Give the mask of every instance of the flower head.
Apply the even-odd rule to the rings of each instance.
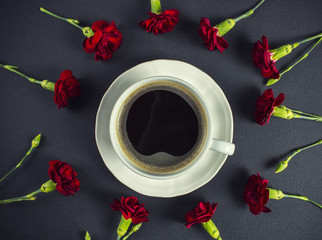
[[[186,227],[189,228],[194,224],[197,223],[201,223],[208,222],[211,218],[215,212],[216,208],[218,204],[216,203],[215,205],[213,202],[212,206],[209,202],[200,202],[194,209],[186,213],[185,217],[186,223]]]
[[[32,148],[36,148],[40,143],[41,138],[41,134],[38,134],[32,141],[32,145],[31,143]]]
[[[80,95],[80,85],[77,79],[75,78],[70,70],[65,70],[61,73],[60,80],[59,78],[55,84],[54,89],[55,94],[54,97],[54,101],[57,105],[59,110],[61,107],[65,107],[68,105],[68,101],[66,101],[70,98],[75,97]]]
[[[80,187],[80,183],[78,179],[76,177],[77,173],[73,170],[71,166],[65,162],[64,162],[57,160],[53,160],[49,162],[50,168],[49,166],[48,173],[50,178],[55,184],[56,182],[56,190],[62,194],[66,196],[72,195],[78,191]]]
[[[258,213],[263,212],[267,213],[272,211],[264,205],[269,201],[269,191],[267,188],[268,181],[265,179],[263,180],[259,174],[258,172],[256,177],[256,175],[249,176],[247,184],[246,187],[244,191],[243,197],[245,201],[248,205],[251,212],[255,215],[260,214]]]
[[[107,60],[111,58],[113,54],[120,46],[122,42],[123,38],[122,34],[117,28],[113,20],[110,25],[107,21],[97,21],[92,24],[92,30],[94,33],[94,35],[84,40],[83,47],[87,53],[91,53],[95,52],[95,61],[102,60]]]
[[[148,32],[152,32],[156,35],[158,34],[172,31],[179,20],[179,11],[175,9],[170,9],[158,14],[159,13],[147,12],[150,16],[150,18],[146,20],[140,22],[139,24],[144,30]]]
[[[126,198],[122,197],[120,201],[114,198],[114,202],[115,203],[111,204],[112,209],[116,211],[121,211],[123,216],[126,220],[131,219],[134,224],[137,224],[143,222],[148,222],[147,215],[148,217],[149,212],[144,207],[144,202],[143,204],[139,204],[138,199],[135,197],[128,197]]]
[[[256,100],[255,107],[256,105],[255,118],[257,124],[263,125],[269,122],[271,116],[274,111],[274,108],[280,105],[281,105],[284,100],[284,94],[282,93],[276,98],[275,99],[273,93],[272,89],[268,89]]]
[[[278,71],[275,66],[275,64],[276,60],[272,58],[273,54],[270,50],[268,43],[268,39],[264,36],[262,36],[262,42],[259,41],[255,43],[253,50],[252,56],[253,62],[255,66],[261,69],[262,76],[268,78],[279,79],[280,75]]]
[[[205,44],[210,51],[212,51],[216,48],[218,48],[221,53],[227,48],[229,44],[228,43],[222,36],[223,35],[219,35],[219,31],[220,29],[215,26],[216,27],[212,27],[210,24],[210,23],[209,19],[205,18],[201,18],[200,24],[199,27],[199,34],[204,41]]]

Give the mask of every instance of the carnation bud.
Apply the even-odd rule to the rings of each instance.
[[[131,230],[133,231],[133,233],[139,230],[142,225],[142,223],[141,223],[134,225]]]
[[[85,240],[91,240],[90,233],[89,235],[88,231],[86,231],[85,238]]]
[[[302,151],[318,145],[321,144],[322,144],[322,140],[320,140],[310,145],[296,150],[289,156],[285,160],[280,162],[276,168],[275,173],[277,173],[281,172],[287,168],[288,166],[289,161],[296,155]],[[297,110],[292,110],[295,111]]]
[[[272,114],[273,116],[282,118],[286,119],[290,119],[294,118],[296,114],[295,114],[289,109],[282,105],[275,107],[273,112]]]
[[[42,82],[41,80],[41,85],[43,88],[54,92],[55,88],[55,83],[47,80],[43,80]]]
[[[280,80],[281,74],[280,77],[275,79],[269,79],[267,83],[267,86],[273,85],[274,84]]]
[[[93,29],[92,31],[91,27],[87,26],[88,27],[82,27],[82,31],[84,35],[88,38],[93,36],[94,34]]]
[[[52,180],[48,180],[48,181],[43,184],[42,183],[41,190],[41,191],[45,193],[49,193],[55,190],[56,190],[56,182],[55,184]]]
[[[282,161],[277,165],[275,172],[276,173],[282,172],[284,170],[288,167],[288,161],[286,160]]]
[[[38,134],[32,141],[32,148],[34,148],[38,146],[40,142],[41,138],[41,134]]]
[[[130,236],[131,235],[137,231],[139,230],[142,225],[142,223],[138,223],[140,224],[136,224],[132,226],[131,230],[127,235],[122,238],[122,240],[127,240]]]
[[[219,29],[218,30],[218,36],[220,37],[227,33],[230,30],[235,26],[236,22],[234,19],[228,19],[216,25],[215,28]]]
[[[284,193],[282,191],[274,189],[268,188],[267,188],[269,191],[269,199],[273,199],[278,200],[282,199],[284,197]]]

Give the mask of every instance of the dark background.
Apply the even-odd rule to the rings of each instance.
[[[240,21],[225,37],[231,46],[223,53],[208,51],[198,34],[200,17],[208,17],[213,25],[229,18],[235,18],[255,5],[258,1],[216,0],[162,0],[163,10],[174,8],[180,10],[180,21],[172,32],[156,36],[146,32],[137,23],[146,18],[150,7],[149,0],[103,0],[82,1],[78,0],[41,1],[37,0],[22,1],[1,0],[0,11],[1,36],[0,41],[0,62],[21,67],[21,71],[37,79],[48,79],[54,81],[59,78],[61,71],[71,69],[82,85],[82,96],[73,100],[67,108],[58,110],[53,100],[53,94],[4,69],[0,69],[1,120],[0,125],[0,177],[6,173],[17,164],[29,148],[30,141],[39,133],[43,134],[42,143],[24,163],[22,167],[0,184],[1,199],[25,195],[39,188],[42,183],[48,180],[48,161],[56,159],[70,163],[77,172],[81,183],[81,190],[72,197],[66,197],[56,192],[40,195],[36,201],[0,205],[0,229],[1,239],[9,240],[28,239],[83,239],[87,229],[94,240],[116,239],[116,230],[120,217],[120,212],[114,212],[109,206],[115,198],[135,196],[150,210],[149,220],[131,239],[210,239],[200,225],[196,225],[187,230],[184,225],[184,215],[201,201],[219,202],[218,208],[212,219],[219,229],[223,239],[321,239],[322,210],[309,203],[294,199],[270,200],[267,205],[273,211],[268,214],[252,215],[242,197],[247,177],[258,172],[269,181],[269,186],[291,194],[302,194],[322,204],[321,145],[296,155],[286,171],[277,175],[273,173],[276,164],[294,150],[321,139],[322,127],[321,123],[310,121],[272,118],[268,125],[262,126],[256,124],[253,117],[255,100],[267,88],[259,70],[253,65],[251,57],[253,45],[262,35],[266,35],[272,48],[304,39],[322,31],[322,2],[318,0],[267,0],[250,18]],[[155,59],[176,59],[192,64],[209,74],[224,91],[231,105],[234,117],[234,141],[236,148],[235,156],[229,157],[219,173],[207,184],[194,192],[180,197],[165,199],[144,196],[133,191],[118,181],[105,166],[96,147],[94,132],[96,112],[102,96],[116,77],[126,70],[140,63]],[[318,45],[308,58],[282,77],[281,81],[272,87],[275,95],[284,92],[286,97],[284,104],[291,108],[322,115],[321,100],[321,67],[322,45]],[[53,18],[39,11],[41,6],[62,16],[79,19],[83,26],[90,26],[95,20],[115,21],[124,38],[122,45],[110,60],[103,62],[94,62],[94,54],[88,54],[81,48],[84,37],[81,31],[69,24]],[[282,70],[302,55],[312,46],[312,41],[299,47],[290,55],[277,62],[278,69]]]

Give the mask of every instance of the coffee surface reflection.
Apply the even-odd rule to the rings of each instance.
[[[166,90],[154,90],[146,93],[139,97],[131,106],[128,113],[126,125],[126,129],[128,137],[131,143],[136,150],[143,155],[151,155],[160,152],[164,152],[174,156],[181,156],[188,152],[196,143],[198,136],[198,119],[192,107],[181,97],[177,94]]]

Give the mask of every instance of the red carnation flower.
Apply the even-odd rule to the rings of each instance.
[[[134,224],[138,224],[142,222],[148,222],[147,215],[148,217],[149,212],[144,207],[144,202],[143,204],[139,204],[138,199],[135,197],[128,197],[126,198],[122,197],[120,201],[114,198],[114,202],[115,203],[111,204],[112,209],[116,211],[121,211],[123,216],[126,220],[131,219]]]
[[[267,188],[268,181],[265,179],[263,180],[260,176],[258,172],[256,177],[256,175],[249,176],[247,184],[246,187],[244,191],[243,197],[245,201],[248,205],[250,210],[254,215],[258,215],[261,211],[267,213],[272,211],[264,205],[269,201],[269,191]]]
[[[209,202],[200,202],[194,209],[186,213],[185,217],[186,223],[186,227],[189,228],[190,228],[192,224],[199,223],[208,222],[211,218],[215,212],[218,203],[214,204],[213,202],[212,206]]]
[[[146,20],[140,22],[139,24],[144,30],[148,32],[152,32],[156,35],[160,33],[163,33],[172,31],[179,20],[179,11],[175,9],[170,9],[158,14],[157,13],[149,12],[148,13],[150,16],[150,18]]]
[[[91,53],[95,52],[95,61],[102,60],[106,60],[112,57],[114,52],[119,48],[122,42],[123,38],[121,32],[117,29],[115,23],[112,21],[110,25],[108,22],[102,21],[97,21],[92,24],[92,27],[87,26],[83,27],[79,25],[80,22],[76,19],[66,18],[53,13],[43,8],[40,8],[41,11],[49,15],[59,19],[67,22],[80,29],[87,38],[83,43],[83,48],[87,53]]]
[[[261,69],[262,76],[266,78],[279,79],[280,75],[278,71],[275,66],[275,62],[278,60],[272,58],[274,52],[270,52],[270,49],[268,43],[268,39],[264,36],[262,36],[262,43],[259,41],[254,45],[252,57],[254,65],[259,68]]]
[[[59,110],[62,107],[66,107],[68,104],[68,98],[72,98],[80,95],[80,85],[78,81],[73,75],[71,71],[72,70],[65,70],[61,73],[60,80],[59,78],[55,84],[54,90],[55,94],[54,97],[54,101],[57,105]]]
[[[72,195],[78,191],[79,191],[80,186],[80,182],[79,181],[76,177],[77,173],[73,170],[71,166],[65,162],[62,162],[58,160],[53,160],[49,162],[50,168],[49,166],[48,173],[50,178],[55,184],[56,182],[56,190],[62,194],[66,196]]]
[[[59,110],[62,107],[66,107],[68,103],[68,98],[70,98],[81,95],[80,94],[80,85],[77,79],[75,78],[70,70],[64,70],[61,74],[60,79],[59,79],[55,82],[57,83],[46,80],[41,81],[28,76],[17,70],[18,67],[10,65],[6,65],[0,64],[0,67],[2,67],[7,70],[11,71],[25,78],[30,82],[41,85],[44,89],[51,91],[55,93],[54,97],[54,101],[57,105]]]
[[[255,118],[257,124],[263,125],[269,122],[271,116],[274,111],[274,108],[280,105],[281,105],[284,100],[284,94],[280,93],[278,97],[274,99],[274,97],[272,89],[268,89],[256,100],[255,107],[256,105]]]
[[[220,234],[218,229],[214,223],[211,219],[215,211],[218,204],[214,204],[213,202],[212,206],[209,202],[200,202],[194,209],[186,213],[185,217],[186,223],[186,227],[189,228],[194,224],[196,223],[200,223],[203,227],[209,234],[212,238],[219,239],[221,240]]]
[[[92,30],[94,33],[94,35],[84,40],[83,47],[87,53],[91,53],[95,52],[95,61],[101,60],[105,60],[109,59],[113,56],[113,52],[115,52],[120,46],[122,42],[123,38],[122,34],[117,28],[114,22],[109,23],[104,21],[97,21],[92,24]]]
[[[217,47],[220,51],[221,53],[227,48],[229,44],[228,43],[223,37],[224,35],[234,27],[237,22],[243,19],[250,17],[254,12],[264,1],[260,1],[255,7],[238,17],[233,19],[227,19],[213,27],[210,24],[210,23],[209,19],[205,18],[201,18],[200,24],[199,27],[199,34],[204,41],[208,49],[212,51]]]
[[[223,37],[219,36],[219,32],[218,34],[219,29],[210,25],[210,23],[209,19],[205,18],[201,18],[200,24],[199,27],[199,34],[204,41],[205,44],[210,51],[213,51],[216,47],[220,50],[221,54],[229,45],[228,43]]]

